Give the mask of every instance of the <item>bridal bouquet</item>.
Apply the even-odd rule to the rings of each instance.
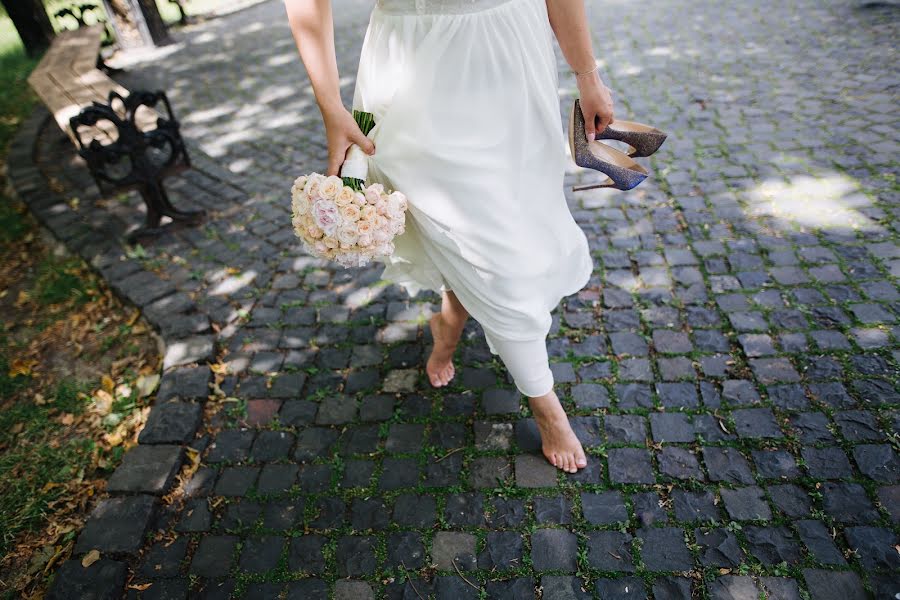
[[[341,170],[342,176],[326,176],[315,172],[297,177],[291,188],[293,229],[310,255],[335,261],[346,268],[364,266],[376,257],[391,255],[394,251],[393,237],[405,231],[405,218],[408,205],[405,195],[398,191],[387,191],[381,183],[365,184],[366,172],[364,156],[359,146],[353,145]],[[371,113],[353,110],[353,115],[365,135],[375,124]]]

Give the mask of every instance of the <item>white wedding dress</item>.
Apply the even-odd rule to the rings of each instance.
[[[395,238],[395,253],[386,259],[382,278],[403,286],[413,297],[420,289],[453,290],[470,315],[481,324],[491,351],[501,356],[520,390],[530,396],[546,391],[548,379],[545,339],[551,325],[551,311],[563,297],[585,287],[594,267],[586,237],[572,217],[562,188],[568,154],[560,114],[557,67],[545,0],[376,0],[362,46],[352,108],[374,113],[375,126],[369,134],[377,149],[374,155],[365,157],[370,182],[377,181],[408,196],[407,230]]]

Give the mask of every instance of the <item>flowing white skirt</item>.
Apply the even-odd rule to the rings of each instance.
[[[563,182],[567,158],[558,97],[558,76],[545,0],[377,0],[364,38],[352,107],[374,113],[375,125],[369,135],[376,145],[375,155],[366,158],[370,182],[377,181],[408,196],[407,230],[395,238],[395,253],[386,259],[382,278],[403,286],[412,297],[422,289],[453,290],[466,310],[482,325],[492,352],[497,353],[491,340],[544,340],[551,326],[551,311],[563,297],[585,287],[594,267],[586,236],[574,220],[564,197]]]

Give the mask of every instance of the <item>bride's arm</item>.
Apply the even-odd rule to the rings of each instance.
[[[350,145],[355,143],[370,155],[374,152],[374,145],[371,139],[364,135],[348,110],[344,107],[340,94],[339,79],[335,49],[331,0],[284,0],[290,27],[303,63],[308,73],[325,126],[329,153],[328,175],[337,175]]]
[[[550,23],[565,58],[572,70],[579,74],[588,71],[596,65],[587,21],[584,0],[546,0]],[[585,120],[585,129],[589,139],[593,139],[595,131],[600,133],[614,119],[613,104],[610,91],[603,83],[596,69],[585,74],[576,76],[581,107]]]

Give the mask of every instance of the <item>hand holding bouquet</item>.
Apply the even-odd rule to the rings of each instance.
[[[292,204],[292,223],[294,232],[302,241],[305,249],[310,255],[335,261],[346,268],[364,266],[377,257],[388,256],[394,252],[393,238],[405,231],[405,218],[408,205],[405,195],[398,191],[387,191],[381,183],[375,183],[365,186],[366,172],[359,170],[359,161],[355,160],[352,176],[326,176],[316,172],[298,177],[291,188]],[[371,113],[353,110],[353,115],[365,135],[375,125]],[[350,151],[361,151],[354,144]],[[348,170],[342,169],[344,175]]]

